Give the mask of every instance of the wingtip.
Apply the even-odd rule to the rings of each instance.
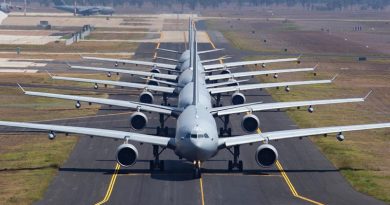
[[[22,86],[18,83],[17,82],[18,87],[23,91],[24,94],[26,92]]]
[[[339,74],[337,74],[330,80],[333,81],[337,78]]]
[[[47,70],[45,70],[46,73],[52,78],[53,78],[53,75]]]
[[[373,90],[371,90],[367,93],[369,94],[365,94],[367,95],[363,98],[365,100],[372,94]]]

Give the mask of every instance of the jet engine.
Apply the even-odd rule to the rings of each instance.
[[[253,114],[248,114],[243,117],[241,125],[243,130],[249,133],[255,132],[259,127],[260,126],[260,122],[257,116]]]
[[[144,113],[140,112],[134,112],[130,117],[130,123],[131,127],[135,130],[140,130],[144,129],[147,123],[148,123],[148,119],[146,115]]]
[[[239,92],[236,92],[232,95],[231,100],[232,105],[237,105],[244,104],[246,101],[245,95],[244,94]]]
[[[153,73],[161,73],[161,71],[157,68],[152,68],[150,72]]]
[[[134,165],[138,157],[138,150],[131,144],[122,144],[117,148],[116,155],[116,159],[118,163],[122,166],[127,167]]]
[[[226,69],[222,71],[221,70],[221,74],[231,74],[231,71],[227,69]]]
[[[149,80],[147,83],[148,85],[159,86],[159,83],[158,82],[153,80]]]
[[[152,104],[154,100],[154,97],[152,93],[148,91],[143,91],[139,96],[139,101],[143,103],[145,103]]]
[[[278,153],[275,147],[269,144],[262,144],[257,148],[255,157],[256,159],[257,164],[262,167],[269,167],[273,165],[276,161],[278,158]]]

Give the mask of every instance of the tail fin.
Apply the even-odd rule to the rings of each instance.
[[[57,6],[61,6],[66,5],[64,1],[62,0],[53,0],[54,5]]]
[[[192,61],[193,67],[192,65],[193,71],[193,87],[194,85],[193,92],[193,105],[197,105],[199,102],[199,81],[198,77],[199,78],[198,74],[199,74],[197,67],[198,67],[197,62],[197,44],[196,35],[196,31],[194,28],[193,33],[193,39],[194,37],[193,46],[193,52],[191,53],[192,57]]]

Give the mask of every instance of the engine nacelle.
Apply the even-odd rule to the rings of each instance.
[[[227,69],[226,69],[222,71],[221,70],[221,74],[231,74],[231,71]]]
[[[118,163],[122,166],[127,167],[131,166],[135,164],[138,157],[138,150],[131,144],[122,144],[117,148],[116,155],[116,159]]]
[[[278,78],[278,74],[274,74],[273,78],[277,79]]]
[[[144,91],[140,94],[139,99],[139,101],[143,103],[145,103],[152,104],[154,100],[154,97],[152,93],[148,91]]]
[[[313,113],[314,111],[314,107],[313,106],[309,106],[308,111],[309,113]]]
[[[264,144],[262,145],[261,145],[257,148],[255,156],[257,164],[262,167],[269,167],[271,166],[277,161],[278,157],[278,153],[275,147],[269,144]]]
[[[153,73],[161,73],[161,71],[157,68],[152,68],[150,72]]]
[[[130,123],[131,127],[135,130],[141,130],[145,128],[148,122],[148,118],[147,117],[144,113],[140,112],[134,112],[130,117]]]
[[[94,85],[94,89],[98,89],[99,87],[97,83]]]
[[[75,104],[75,108],[79,109],[81,106],[81,104],[78,100]]]
[[[159,86],[159,83],[157,81],[153,80],[149,80],[147,83],[148,85]]]
[[[231,100],[232,105],[237,105],[244,104],[246,101],[245,95],[244,94],[239,92],[236,92],[232,95]]]
[[[56,134],[54,132],[50,132],[48,135],[48,139],[50,140],[54,140],[56,138]]]
[[[345,137],[342,133],[338,133],[340,134],[337,134],[336,139],[341,142],[342,141],[346,140],[345,139]]]
[[[285,89],[286,92],[290,92],[290,90],[291,90],[289,86],[286,86]]]
[[[243,117],[241,125],[243,130],[249,133],[255,132],[259,127],[260,126],[260,122],[257,116],[253,114],[248,114]]]
[[[111,77],[111,75],[112,77],[111,72],[107,72],[107,77]]]

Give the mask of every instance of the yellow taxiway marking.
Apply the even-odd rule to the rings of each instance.
[[[205,205],[204,195],[203,186],[203,180],[201,176],[199,179],[200,186],[201,198],[201,204],[204,205]]]
[[[309,202],[318,205],[324,205],[324,204],[313,200],[302,196],[297,192],[294,186],[291,182],[289,178],[283,168],[279,161],[277,161],[276,164],[285,181],[288,185],[293,195],[296,197]]]
[[[160,38],[158,43],[157,44],[156,49],[157,49],[159,48],[161,43],[161,39],[163,38],[163,33],[164,32],[160,31]],[[153,60],[154,59],[158,58],[157,57],[157,51],[158,50],[156,50],[154,54]]]
[[[208,33],[206,31],[206,35],[208,39],[208,40],[211,45],[213,49],[216,49],[216,46],[215,45],[212,41]],[[221,59],[219,60],[220,64],[223,64],[223,60]]]
[[[294,186],[291,182],[288,176],[284,170],[280,162],[278,161],[276,161],[276,165],[281,175],[284,179],[284,180],[288,186],[293,195],[294,196],[301,199],[317,205],[325,205],[321,203],[308,198],[304,197],[300,195],[299,194],[296,190]],[[257,130],[258,135],[259,134],[261,134],[261,131],[259,127]]]
[[[95,205],[100,205],[107,202],[108,201],[110,197],[116,181],[116,177],[117,178],[120,167],[120,166],[117,162],[114,173],[111,178],[111,180],[108,187],[105,197],[101,201],[96,203]]]

